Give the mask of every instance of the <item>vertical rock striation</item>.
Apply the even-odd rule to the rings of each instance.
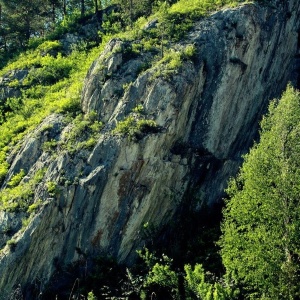
[[[135,257],[135,250],[143,245],[142,227],[146,223],[157,229],[169,222],[189,194],[195,211],[204,203],[210,204],[220,201],[228,178],[236,173],[241,161],[241,155],[248,150],[257,134],[258,124],[267,107],[269,100],[280,95],[291,78],[299,45],[300,13],[300,1],[290,0],[272,7],[263,7],[253,4],[223,10],[196,24],[183,43],[196,45],[197,55],[193,61],[185,61],[181,69],[167,78],[155,75],[157,66],[140,73],[141,69],[150,58],[146,55],[129,59],[124,53],[128,43],[116,39],[112,40],[91,67],[87,75],[82,96],[82,109],[87,114],[96,111],[97,118],[106,124],[96,145],[91,151],[83,150],[73,153],[59,149],[54,157],[40,148],[46,139],[65,142],[66,133],[70,129],[59,116],[51,116],[25,140],[18,153],[13,153],[10,158],[11,166],[7,180],[22,169],[26,170],[28,178],[43,167],[47,168],[43,181],[37,187],[34,194],[35,201],[42,199],[44,203],[26,228],[15,233],[14,238],[17,242],[13,250],[6,246],[0,254],[0,299],[5,299],[20,284],[31,298],[28,286],[38,279],[41,289],[61,267],[85,257],[101,254],[114,256],[119,262],[132,263]],[[154,121],[158,125],[154,131],[147,128],[131,140],[111,133],[117,123],[126,119],[128,115]],[[48,182],[59,182],[56,193],[49,193]],[[139,105],[143,106],[143,117],[132,110]],[[4,213],[1,222],[14,217]],[[0,241],[5,240],[5,233],[1,233]],[[59,184],[67,178],[70,184]],[[15,213],[17,219],[23,217]]]

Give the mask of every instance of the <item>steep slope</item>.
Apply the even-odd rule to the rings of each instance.
[[[5,299],[19,283],[30,300],[30,285],[38,281],[41,290],[55,272],[67,265],[100,254],[110,255],[120,262],[131,263],[135,260],[135,250],[144,245],[143,227],[145,223],[157,229],[169,222],[188,197],[190,206],[198,211],[204,203],[210,204],[220,201],[228,177],[236,173],[241,161],[241,155],[247,151],[257,133],[257,125],[270,99],[279,96],[291,78],[295,56],[299,50],[300,4],[298,0],[290,0],[275,7],[263,7],[253,4],[223,10],[196,24],[183,43],[173,46],[182,53],[190,45],[194,45],[196,52],[192,60],[186,58],[180,67],[173,69],[166,63],[158,64],[142,72],[149,59],[148,55],[128,57],[128,42],[116,39],[112,40],[91,67],[86,77],[81,103],[86,119],[80,121],[80,131],[74,124],[69,126],[61,115],[51,115],[31,134],[26,137],[19,150],[9,156],[11,167],[2,188],[6,187],[13,175],[25,170],[24,183],[31,181],[38,170],[44,170],[43,180],[32,185],[34,202],[40,204],[29,223],[20,230],[24,212],[1,212],[0,221],[2,247],[11,236],[4,229],[11,223],[14,242],[4,248],[0,255],[0,281],[1,299]],[[83,140],[87,131],[94,129],[98,121],[104,122],[104,126],[95,146]]]

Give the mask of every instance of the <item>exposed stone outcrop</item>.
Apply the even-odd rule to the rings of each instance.
[[[223,10],[197,23],[186,39],[186,44],[194,44],[197,50],[194,61],[185,61],[181,69],[166,79],[155,75],[156,67],[140,72],[148,61],[148,55],[129,58],[124,50],[128,45],[120,40],[113,39],[91,67],[87,75],[82,96],[82,108],[86,115],[95,111],[97,118],[106,124],[93,150],[82,149],[72,154],[58,145],[54,155],[41,150],[41,143],[54,139],[62,144],[66,143],[70,125],[64,128],[63,120],[56,116],[50,116],[36,132],[25,140],[19,151],[11,156],[11,167],[8,179],[22,168],[27,170],[29,177],[43,167],[47,168],[42,182],[37,186],[34,196],[34,201],[41,199],[45,202],[39,209],[27,227],[15,234],[16,244],[12,252],[8,246],[0,253],[0,299],[7,299],[7,295],[19,284],[25,289],[38,277],[41,288],[48,282],[59,266],[63,266],[85,257],[101,253],[113,256],[120,262],[132,263],[135,257],[135,250],[144,244],[141,228],[147,222],[158,229],[170,221],[189,192],[193,191],[190,204],[196,211],[204,202],[211,204],[221,199],[228,178],[236,173],[241,161],[241,155],[249,149],[257,133],[258,123],[271,98],[280,96],[290,78],[297,49],[300,20],[300,4],[298,0],[290,0],[275,7],[262,7],[254,4]],[[158,131],[133,140],[112,134],[112,129],[129,115],[155,121]],[[139,105],[143,105],[143,115],[139,116],[131,111]],[[50,192],[46,185],[50,182],[58,183],[57,189]],[[50,137],[46,137],[42,127],[51,124]],[[0,222],[6,222],[3,216]]]
[[[17,83],[17,85],[21,84],[28,74],[28,70],[14,70],[16,71],[9,72],[4,76],[0,78],[0,102],[4,102],[7,98],[17,97],[21,97],[21,92],[19,87],[18,86],[14,86],[14,83]]]

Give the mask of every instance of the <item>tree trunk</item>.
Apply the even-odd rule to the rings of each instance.
[[[67,15],[66,6],[66,0],[63,0],[63,15],[66,16]]]
[[[132,29],[133,25],[133,0],[130,0],[130,26]]]
[[[97,14],[99,10],[98,1],[99,0],[94,0],[95,8],[95,14]]]
[[[53,1],[52,6],[52,20],[55,25],[55,18],[56,20],[55,15],[55,4]]]
[[[81,0],[81,17],[84,17],[85,13],[85,1],[83,0]]]

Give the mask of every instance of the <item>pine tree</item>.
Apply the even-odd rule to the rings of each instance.
[[[45,18],[49,15],[49,11],[50,3],[48,0],[40,1],[42,0],[0,0],[0,4],[2,9],[2,15],[1,26],[3,31],[1,35],[2,39],[5,35],[6,41],[6,45],[12,48],[24,47],[28,41],[31,36],[42,36],[46,25]]]
[[[151,13],[153,1],[147,0],[119,0],[114,2],[120,5],[122,10],[124,14],[127,18],[127,22],[131,27],[134,20],[141,16],[146,16],[150,14]]]

